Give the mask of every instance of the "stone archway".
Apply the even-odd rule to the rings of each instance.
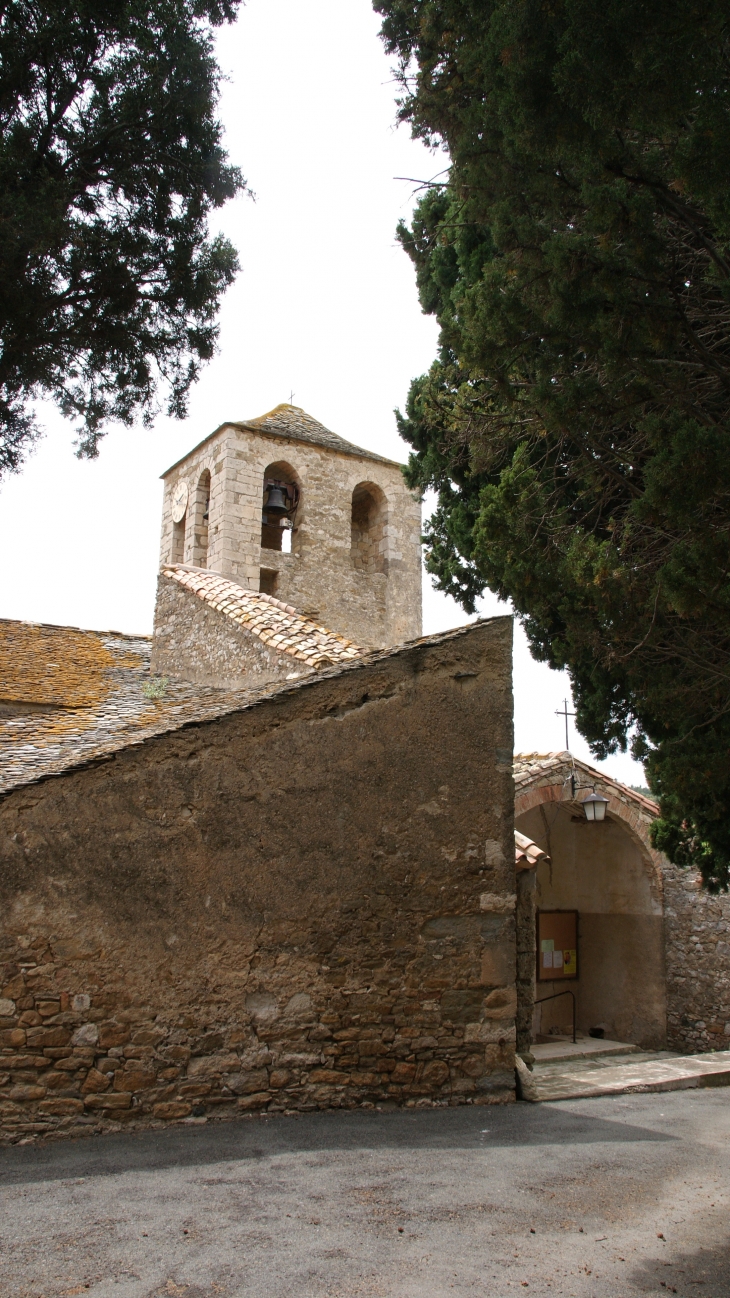
[[[600,1025],[614,1038],[653,1048],[666,1042],[666,983],[664,961],[662,858],[652,849],[647,830],[658,809],[653,803],[565,753],[516,759],[515,825],[518,830],[533,839],[551,858],[536,869],[535,898],[537,909],[579,911],[579,977],[569,983],[541,982],[537,988],[538,999],[546,999],[551,989],[570,988],[576,992],[578,1025],[583,1032]],[[590,786],[609,800],[604,824],[587,824],[580,805],[581,797]],[[553,1006],[544,1006],[539,1015],[543,1033],[560,1026],[568,1018],[569,998],[563,998]],[[571,776],[576,781],[576,798],[571,793]]]

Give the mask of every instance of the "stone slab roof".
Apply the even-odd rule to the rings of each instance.
[[[222,424],[161,475],[163,479],[196,452],[225,427],[231,427],[273,437],[303,442],[324,447],[342,454],[363,458],[401,468],[398,462],[356,445],[344,439],[324,426],[302,409],[283,402],[264,415],[247,420],[231,420]]]
[[[559,752],[516,754],[514,761],[515,792],[517,797],[533,785],[562,776],[568,779],[571,770],[583,778],[583,782],[600,784],[610,789],[623,802],[635,805],[642,815],[654,820],[660,812],[657,803],[607,775],[603,772],[577,759],[568,751]]]
[[[164,565],[161,570],[162,575],[171,579],[272,648],[312,667],[343,663],[362,656],[364,651],[344,637],[321,626],[300,614],[293,608],[264,593],[252,592],[210,570],[180,565]]]
[[[114,751],[187,721],[193,712],[205,717],[218,704],[224,691],[178,682],[168,682],[162,698],[149,698],[151,638],[0,619],[0,792]]]
[[[5,643],[3,663],[11,666],[1,696],[9,701],[0,705],[0,794],[106,757],[166,733],[242,711],[280,693],[306,688],[309,684],[398,654],[416,645],[436,645],[471,633],[481,624],[477,623],[368,655],[352,657],[294,681],[254,690],[226,690],[170,680],[159,698],[147,693],[154,680],[150,675],[151,637],[0,620],[0,641]],[[70,647],[75,649],[67,658],[63,653]]]
[[[390,464],[397,463],[382,456],[351,443],[325,427],[302,409],[283,402],[265,415],[250,420],[238,422],[234,421],[233,426],[278,437],[282,437],[326,447],[342,454],[352,455]]]

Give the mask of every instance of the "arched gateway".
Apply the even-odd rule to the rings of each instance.
[[[568,990],[575,994],[577,1027],[584,1035],[595,1029],[613,1039],[655,1049],[667,1043],[667,1020],[662,859],[651,846],[648,829],[659,808],[651,801],[565,753],[519,755],[515,764],[515,827],[547,853],[533,871],[518,873],[518,950],[534,952],[532,978],[518,979],[521,995],[520,1048],[529,1048],[529,1042],[567,1030],[573,1013]],[[605,821],[588,823],[581,802],[592,790],[608,800]],[[556,949],[552,968],[554,938],[540,935],[563,932],[576,932],[575,958]]]

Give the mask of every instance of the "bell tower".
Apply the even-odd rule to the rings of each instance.
[[[421,510],[419,498],[407,488],[399,464],[345,441],[297,407],[285,404],[258,418],[223,424],[165,473],[160,565],[176,564],[212,570],[250,591],[266,593],[365,647],[388,647],[421,635]]]

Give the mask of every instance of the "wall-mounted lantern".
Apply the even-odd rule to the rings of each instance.
[[[581,804],[587,821],[592,822],[604,821],[608,805],[608,800],[594,790],[583,799]]]

